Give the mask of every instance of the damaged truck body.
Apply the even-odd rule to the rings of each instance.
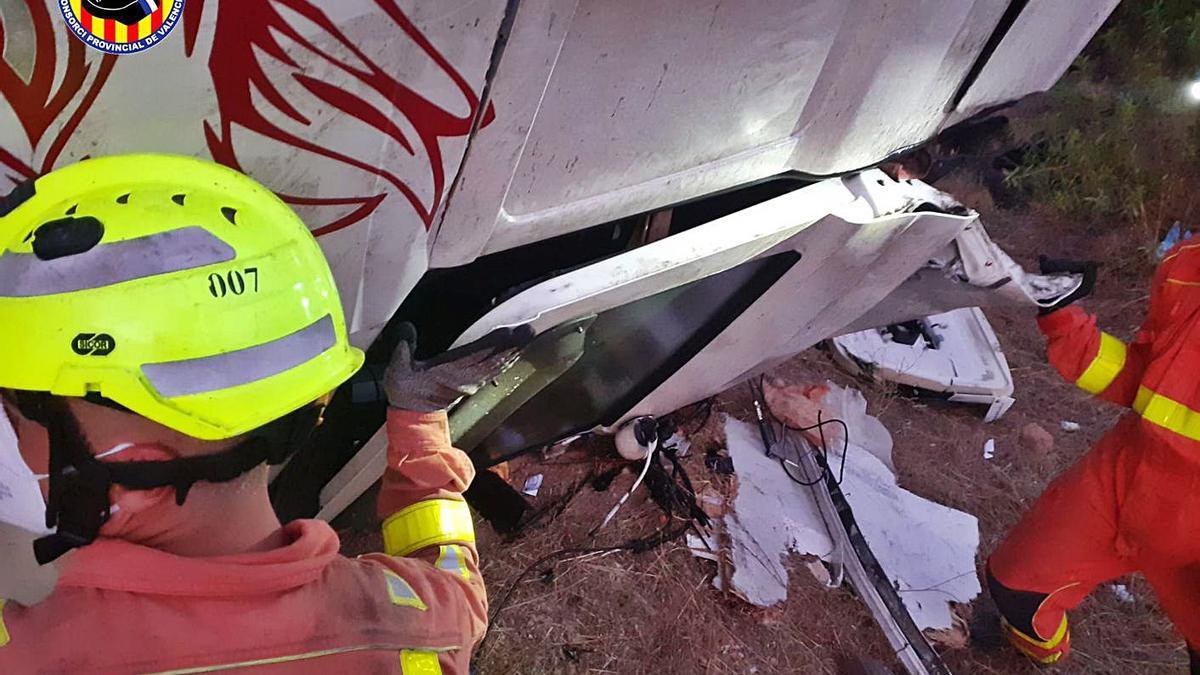
[[[369,350],[367,367],[334,398],[327,425],[274,481],[276,503],[283,517],[334,516],[380,476],[382,405],[373,383],[395,340],[391,326],[411,321],[422,337],[419,356],[470,342],[497,327],[531,323],[541,335],[513,371],[455,411],[455,435],[481,466],[592,429],[614,429],[633,417],[661,415],[714,394],[827,338],[962,307],[1001,301],[1048,303],[1075,288],[1077,278],[1027,276],[989,240],[975,212],[923,183],[873,168],[931,140],[946,129],[1054,84],[1101,25],[1117,0],[945,0],[913,4],[876,0],[637,2],[630,0],[337,0],[186,0],[179,31],[144,55],[114,56],[91,50],[65,31],[56,0],[19,0],[0,4],[0,165],[12,185],[85,157],[138,151],[170,152],[211,158],[245,171],[277,192],[310,225],[335,273],[354,343]]]

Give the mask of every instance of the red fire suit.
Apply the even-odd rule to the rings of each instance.
[[[296,521],[284,527],[290,543],[272,551],[212,558],[185,558],[118,539],[101,539],[69,555],[53,595],[31,608],[0,601],[0,673],[98,673],[199,672],[250,669],[257,673],[468,673],[471,648],[481,639],[486,626],[486,595],[477,562],[472,521],[461,495],[474,475],[469,458],[451,447],[445,412],[420,414],[391,409],[388,418],[388,462],[379,499],[386,553],[348,559],[339,555],[338,535],[323,521]]]
[[[1183,243],[1166,256],[1155,274],[1146,321],[1128,346],[1097,328],[1095,318],[1073,305],[1040,318],[1039,327],[1047,337],[1049,360],[1064,377],[1103,399],[1131,408],[1088,454],[1052,483],[994,553],[988,563],[994,597],[1008,623],[1032,634],[1034,645],[1017,645],[1038,660],[1052,661],[1070,645],[1065,614],[1102,582],[1139,570],[1153,587],[1163,609],[1185,637],[1194,655],[1200,646],[1200,244]]]

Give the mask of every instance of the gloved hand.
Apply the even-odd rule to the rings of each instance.
[[[1062,297],[1052,305],[1040,308],[1038,316],[1044,316],[1067,306],[1093,293],[1097,275],[1097,263],[1090,261],[1078,261],[1063,259],[1054,259],[1039,255],[1039,266],[1042,274],[1081,274],[1083,278],[1079,287],[1072,292]]]
[[[497,376],[515,361],[520,348],[528,344],[534,335],[532,328],[525,326],[497,329],[476,341],[424,361],[416,361],[411,357],[416,347],[416,331],[412,324],[405,323],[400,326],[401,337],[384,376],[383,387],[389,402],[393,407],[416,412],[432,412],[448,408],[462,397],[476,393],[486,381]]]

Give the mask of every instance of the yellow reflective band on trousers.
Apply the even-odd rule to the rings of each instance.
[[[1098,353],[1086,370],[1076,381],[1076,386],[1093,395],[1099,394],[1109,387],[1124,368],[1126,361],[1127,350],[1125,345],[1118,339],[1106,333],[1102,333]]]
[[[441,675],[442,671],[436,652],[426,651],[402,650],[400,656],[401,668],[403,675]]]
[[[1183,404],[1161,395],[1144,386],[1139,388],[1134,404],[1134,409],[1148,422],[1195,441],[1200,441],[1200,413]]]
[[[1006,619],[1001,619],[1002,628],[1007,633],[1010,643],[1028,657],[1033,660],[1044,665],[1055,663],[1061,659],[1063,653],[1054,651],[1061,647],[1068,634],[1068,621],[1065,613],[1054,635],[1050,638],[1043,641],[1028,635],[1012,626]]]
[[[426,547],[448,543],[474,543],[475,537],[472,518],[466,503],[460,500],[434,499],[416,503],[394,514],[383,523],[384,548],[387,555],[404,556]]]
[[[0,599],[0,648],[7,646],[10,642],[11,638],[3,618],[3,612],[6,602],[4,599]]]

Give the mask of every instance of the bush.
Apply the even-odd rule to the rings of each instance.
[[[1200,5],[1193,0],[1122,1],[1085,53],[1078,58],[1071,71],[1050,93],[1056,104],[1038,121],[1029,162],[1009,175],[1010,182],[1047,207],[1086,219],[1125,222],[1134,226],[1143,246],[1151,245],[1161,230],[1179,219],[1189,226],[1196,207],[1189,187],[1200,175],[1200,108],[1187,94],[1187,85],[1200,75]]]

